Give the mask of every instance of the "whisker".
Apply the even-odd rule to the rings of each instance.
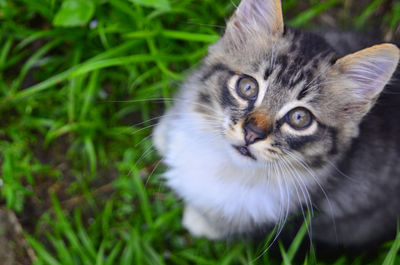
[[[201,26],[204,26],[216,29],[224,29],[227,27],[220,25],[209,24],[201,23],[192,21],[188,21],[183,23],[189,24]]]
[[[147,187],[151,177],[159,166],[164,160],[165,159],[160,159],[156,164],[151,172],[148,176],[145,183],[145,187]]]
[[[313,173],[311,169],[302,159],[292,152],[288,150],[286,150],[285,153],[286,153],[301,166],[308,172],[318,186],[322,192],[327,201],[328,205],[328,206],[330,209],[330,214],[331,219],[334,229],[336,237],[337,237],[336,226],[336,222],[333,215],[333,207],[329,198],[325,190],[318,180],[314,173]]]
[[[289,186],[287,182],[286,181],[286,177],[282,175],[283,171],[282,166],[279,162],[277,164],[279,165],[280,171],[281,172],[280,177],[283,179],[284,185],[286,189],[287,202],[284,223],[285,224],[287,220],[289,215],[290,205],[290,197]],[[283,227],[282,228],[283,230]]]
[[[144,121],[131,125],[131,127],[139,127],[139,126],[155,120],[157,120],[166,117],[174,117],[182,119],[184,116],[181,114],[183,113],[176,113],[172,114],[168,114],[160,115],[156,117],[148,119]],[[201,116],[212,118],[214,120],[222,123],[223,121],[218,117],[212,115],[204,114],[202,112]]]
[[[281,156],[281,158],[286,165],[291,169],[294,174],[295,175],[291,175],[296,179],[296,182],[298,182],[299,186],[302,191],[304,196],[304,199],[307,203],[307,200],[310,204],[310,206],[307,205],[307,209],[308,207],[312,212],[312,203],[311,198],[308,191],[307,187],[303,180],[301,175],[297,170],[296,168],[290,166],[291,164],[289,160],[283,156]],[[312,214],[313,216],[313,211]]]
[[[149,134],[149,135],[140,140],[139,142],[134,145],[134,149],[135,148],[137,147],[145,141],[152,137],[152,134]]]
[[[277,179],[280,192],[281,201],[282,203],[280,208],[278,221],[276,227],[276,232],[275,236],[270,245],[264,252],[264,254],[268,251],[271,246],[275,243],[282,231],[286,222],[289,210],[289,195],[288,188],[285,182],[283,182],[283,185],[282,184],[281,180],[285,181],[284,180],[284,179],[280,173],[278,173],[279,169],[278,167],[279,163],[275,160],[273,165],[276,177],[277,175]],[[286,189],[287,202],[286,205],[286,210],[284,209],[285,201],[285,189]],[[285,186],[284,190],[281,186]]]
[[[336,167],[334,163],[329,160],[326,160],[339,174],[346,178],[354,183],[360,183],[360,181],[353,178],[349,176],[344,173],[338,168]]]
[[[131,103],[150,102],[159,102],[163,103],[165,101],[175,102],[179,102],[188,103],[200,106],[205,108],[213,112],[214,113],[219,115],[219,113],[215,111],[215,109],[207,105],[194,101],[188,99],[176,98],[147,98],[147,99],[127,100],[112,101],[110,102],[123,103]]]
[[[300,198],[298,190],[295,183],[293,183],[295,187],[298,199],[299,199],[300,206],[304,221],[305,222],[307,222],[308,217],[310,221],[307,226],[307,230],[310,240],[311,245],[312,243],[312,228],[311,223],[313,215],[314,215],[312,205],[312,201],[306,186],[297,170],[293,167],[290,166],[290,162],[283,155],[281,158],[283,162],[293,174],[294,175],[292,175],[294,179],[298,184],[303,195],[303,197],[306,203],[307,213],[307,217],[305,212],[304,212],[302,200]]]
[[[153,151],[154,151],[153,148],[153,144],[151,144],[143,153],[135,163],[135,167],[136,166],[138,165],[140,161],[146,157]]]
[[[195,121],[191,119],[181,119],[181,121],[182,121],[189,125],[195,125],[196,123],[199,125],[209,125],[221,127],[221,122],[217,121],[204,120],[202,121]],[[131,135],[133,135],[150,128],[152,128],[158,125],[158,123],[154,123],[156,124],[153,124],[143,127],[132,132]]]
[[[280,233],[282,224],[283,216],[283,210],[282,208],[280,204],[280,208],[278,216],[278,220],[271,232],[273,235],[274,233],[272,241],[270,243],[269,241],[265,243],[263,252],[258,256],[256,258],[254,261],[260,258],[266,253],[268,252],[268,251],[277,240]],[[272,161],[270,165],[269,172],[272,172],[272,168],[275,173],[274,175],[277,176],[277,172],[276,161]],[[281,183],[279,178],[277,178],[277,182],[279,190],[281,201],[283,201],[283,195],[282,190]]]

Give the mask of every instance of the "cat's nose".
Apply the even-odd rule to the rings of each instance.
[[[268,133],[266,128],[261,128],[257,126],[253,119],[249,119],[251,120],[245,122],[243,125],[244,138],[245,138],[246,145],[249,145],[254,143],[257,141],[262,140],[266,138]]]

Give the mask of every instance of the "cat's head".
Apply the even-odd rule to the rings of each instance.
[[[399,59],[399,49],[391,44],[384,44],[371,47],[338,59],[334,49],[320,37],[284,26],[280,0],[242,0],[236,11],[228,22],[225,33],[217,43],[211,46],[202,66],[189,84],[195,92],[190,93],[198,104],[194,105],[195,111],[221,133],[228,149],[235,161],[249,164],[275,160],[286,156],[289,161],[298,159],[312,166],[317,167],[347,148],[353,138],[358,135],[358,126],[362,119],[369,111],[395,70]]]

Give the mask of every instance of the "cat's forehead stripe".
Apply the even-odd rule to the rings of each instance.
[[[306,145],[314,143],[322,140],[323,138],[326,142],[329,138],[330,142],[329,143],[328,153],[334,156],[337,152],[337,131],[335,128],[321,124],[319,121],[318,125],[319,124],[318,130],[315,134],[311,135],[294,137],[289,136],[285,138],[288,145],[292,150],[299,150],[306,146]]]
[[[226,65],[222,63],[218,63],[211,66],[208,66],[209,70],[202,76],[201,81],[206,81],[210,78],[215,74],[219,72],[229,72],[233,74],[235,72]]]
[[[224,83],[222,84],[221,85],[222,89],[221,90],[220,98],[221,104],[224,108],[229,107],[238,107],[238,103],[237,103],[235,98],[232,95],[228,87],[227,82],[225,79],[220,81]]]
[[[199,96],[199,102],[206,105],[210,105],[211,103],[211,97],[208,93],[204,92],[201,92]]]
[[[317,58],[307,61],[300,55],[294,58],[289,60],[289,56],[285,54],[279,56],[274,64],[274,68],[279,69],[279,71],[276,77],[277,82],[281,84],[283,87],[292,88],[296,87],[301,81],[311,82],[318,71],[320,60]],[[269,71],[270,66],[267,66],[265,72]]]
[[[309,87],[307,86],[305,86],[300,92],[297,97],[297,100],[301,100],[302,99],[306,96],[307,96],[307,95],[309,91]]]
[[[320,72],[319,68],[322,62],[332,57],[333,51],[325,41],[325,40],[311,33],[300,33],[297,29],[287,28],[284,36],[289,45],[282,44],[273,46],[272,50],[269,55],[270,59],[264,70],[264,80],[266,80],[273,76],[275,77],[275,83],[283,87],[290,89],[294,88],[302,82],[306,85],[313,81],[316,75]],[[304,90],[297,96],[300,98],[304,97],[308,91]],[[277,71],[276,75],[272,75],[273,71]]]

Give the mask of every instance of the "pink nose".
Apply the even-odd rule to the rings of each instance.
[[[253,120],[248,121],[250,122],[245,122],[243,126],[243,130],[245,139],[246,145],[249,145],[255,143],[255,142],[266,138],[268,133],[266,129],[257,127],[257,126],[253,121]]]

